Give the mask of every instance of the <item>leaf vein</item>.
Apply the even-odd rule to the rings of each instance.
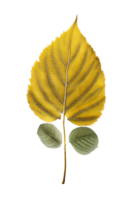
[[[71,83],[77,78],[81,71],[84,65],[87,58],[88,48],[87,48],[84,58],[84,59],[81,66],[79,71],[78,72],[68,84],[69,86],[70,84]]]
[[[98,105],[104,100],[105,100],[105,96],[104,98],[95,104],[91,106],[88,108],[82,110],[70,118],[69,119],[69,120],[73,119],[80,114],[81,114],[81,113],[93,108]]]
[[[74,85],[69,85],[69,87],[73,87],[81,83],[90,73],[93,67],[94,67],[95,62],[95,60],[89,70],[79,82]]]
[[[32,93],[30,93],[32,98],[37,106],[43,111],[49,115],[53,118],[58,119],[58,118],[46,111],[37,101]]]
[[[75,101],[66,109],[66,111],[76,104],[87,92],[91,89],[96,82],[100,74],[100,72],[99,72],[96,77],[92,84],[91,85],[86,92],[85,92]]]
[[[48,100],[48,99],[41,86],[36,72],[35,70],[35,74],[37,81],[38,85],[43,95],[47,102],[54,106],[59,112],[60,112],[59,108]]]
[[[45,61],[46,69],[49,82],[52,88],[52,89],[56,96],[60,101],[60,102],[64,103],[63,102],[58,95],[55,90],[53,86],[49,75],[48,68],[46,60],[47,56],[45,59]]]

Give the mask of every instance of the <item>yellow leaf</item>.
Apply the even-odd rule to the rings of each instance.
[[[61,113],[65,114],[68,120],[73,123],[80,126],[93,124],[101,116],[101,112],[104,108],[105,98],[105,79],[103,71],[101,69],[101,65],[99,59],[92,48],[87,42],[85,37],[81,33],[78,27],[77,18],[73,24],[68,31],[64,32],[61,36],[44,49],[39,58],[39,63],[37,60],[32,68],[31,74],[30,85],[28,88],[28,92],[27,96],[30,107],[34,112],[38,116],[43,120],[47,122],[50,122],[61,118]]]

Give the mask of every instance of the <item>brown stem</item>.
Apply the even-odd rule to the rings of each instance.
[[[64,170],[62,184],[66,183],[65,182],[66,170],[66,141],[65,128],[65,115],[63,115],[63,127],[64,141]]]

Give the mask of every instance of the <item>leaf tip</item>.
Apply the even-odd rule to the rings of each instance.
[[[78,21],[79,12],[76,12],[75,16],[75,20]]]
[[[74,15],[79,16],[79,12],[75,12],[77,13]]]

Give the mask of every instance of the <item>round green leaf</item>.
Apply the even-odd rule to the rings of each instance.
[[[61,145],[62,141],[62,136],[60,132],[54,125],[47,123],[43,124],[41,124],[38,129],[37,133],[44,145],[50,148],[57,148]]]
[[[86,127],[81,127],[77,128],[71,131],[70,135],[69,136],[69,140],[72,145],[77,152],[84,155],[88,154],[93,151],[93,150],[97,148],[98,144],[99,140],[98,142],[98,137],[95,132],[91,129]]]

